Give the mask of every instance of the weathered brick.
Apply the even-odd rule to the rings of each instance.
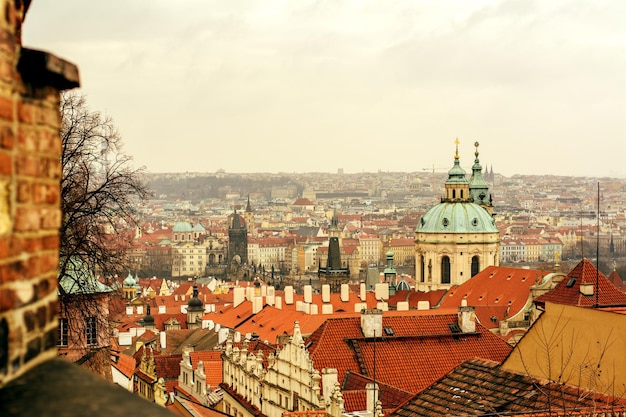
[[[7,152],[2,150],[0,150],[0,175],[5,175],[9,176],[13,174],[13,168],[12,159],[11,155]]]
[[[37,324],[41,330],[42,329],[46,327],[45,326],[47,322],[47,310],[45,305],[37,308],[36,316],[37,318]]]
[[[6,263],[4,264],[0,264],[0,283],[3,284],[13,281],[13,277],[14,275],[13,270],[10,266],[10,263]]]
[[[14,103],[12,99],[5,97],[1,97],[0,95],[0,119],[11,121],[13,120],[13,111]],[[3,32],[1,31],[0,31],[1,34]]]
[[[37,356],[41,351],[41,345],[42,347],[41,338],[37,337],[27,343],[27,350],[25,355],[24,357],[24,361],[27,362],[31,360]]]
[[[38,141],[40,140],[39,135],[37,131],[33,129],[20,129],[18,135],[18,148],[23,151],[32,152],[37,150],[38,146]]]
[[[5,149],[9,149],[9,150],[13,149],[15,141],[15,136],[12,129],[7,126],[3,126],[5,127],[0,128],[0,147]]]
[[[16,166],[16,172],[18,175],[33,176],[39,176],[40,168],[40,159],[34,156],[21,154],[17,157]]]
[[[46,350],[53,348],[57,345],[58,331],[59,330],[55,328],[49,330],[45,333],[43,338],[44,340],[44,344],[43,349]]]
[[[16,213],[14,227],[15,231],[19,232],[30,231],[38,231],[40,224],[40,218],[39,211],[35,208],[21,207],[16,210]]]
[[[9,288],[0,288],[0,313],[13,309],[15,305],[16,296],[13,290]]]
[[[9,255],[9,238],[7,237],[2,237],[4,238],[0,238],[0,259],[6,259]]]
[[[33,203],[38,204],[54,204],[60,201],[60,192],[59,188],[57,184],[53,185],[44,183],[37,183],[33,185],[33,199]]]
[[[41,210],[40,220],[41,218],[41,229],[58,229],[61,225],[61,209],[51,209],[45,208]]]
[[[40,256],[40,271],[43,273],[57,270],[59,265],[58,260],[58,256],[55,252],[54,254],[45,254]]]
[[[50,322],[56,321],[58,313],[59,307],[58,301],[59,300],[55,299],[48,304],[48,311],[49,315],[48,320]],[[55,287],[56,289],[56,285],[55,283]]]
[[[26,326],[26,331],[31,332],[35,329],[36,321],[36,315],[34,311],[28,310],[24,312],[23,316],[24,322]]]
[[[30,103],[20,102],[18,104],[18,119],[21,123],[30,124],[34,124],[36,120],[38,110],[37,107]]]
[[[55,234],[53,235],[43,237],[41,241],[42,243],[42,249],[44,250],[59,249],[60,240],[59,239],[58,235]]]
[[[31,194],[31,185],[29,182],[25,181],[19,181],[17,187],[17,199],[18,203],[26,203],[30,202]]]

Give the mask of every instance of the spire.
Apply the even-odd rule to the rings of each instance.
[[[247,202],[246,209],[244,210],[248,213],[251,213],[252,211],[251,205],[250,202],[250,197],[248,193]]]
[[[465,170],[460,165],[460,159],[458,149],[459,141],[457,137],[455,141],[456,149],[453,167],[448,172],[448,179],[445,184],[446,191],[446,195],[445,199],[449,201],[460,202],[464,202],[469,201],[469,196],[468,183]]]
[[[482,175],[482,166],[480,165],[478,148],[480,143],[476,141],[474,145],[476,149],[474,154],[475,156],[474,164],[472,167],[472,175],[469,182],[469,188],[470,196],[473,198],[473,202],[482,206],[490,206],[489,195],[489,187]]]
[[[239,229],[241,228],[239,216],[237,212],[237,211],[236,207],[234,210],[232,224],[231,229]]]

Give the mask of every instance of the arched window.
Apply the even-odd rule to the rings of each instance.
[[[460,198],[463,199],[463,190],[460,190]]]
[[[456,190],[453,189],[452,192],[452,198],[456,198]]]
[[[479,258],[476,254],[476,256],[473,256],[471,262],[471,275],[472,277],[477,274],[480,270]]]
[[[444,284],[448,284],[451,282],[450,279],[450,260],[448,256],[444,256],[441,261],[441,283]]]
[[[420,258],[420,282],[425,282],[425,260],[423,255],[421,255]]]

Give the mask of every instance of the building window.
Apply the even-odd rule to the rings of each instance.
[[[471,275],[472,277],[478,273],[480,269],[479,261],[479,257],[478,256],[474,256],[472,257],[471,268]]]
[[[449,284],[450,282],[450,260],[448,256],[444,256],[441,261],[441,283],[444,284]]]
[[[57,345],[60,346],[68,346],[68,319],[66,318],[59,318],[58,329],[58,338]]]
[[[86,323],[86,339],[87,345],[96,345],[97,343],[97,321],[96,323],[97,318],[92,316],[87,318]]]
[[[421,255],[420,258],[420,282],[425,282],[425,259],[423,255]]]

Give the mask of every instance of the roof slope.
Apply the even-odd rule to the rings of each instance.
[[[578,263],[554,289],[538,297],[535,301],[536,304],[543,305],[547,302],[583,307],[594,307],[596,303],[600,306],[605,306],[626,305],[626,295],[622,292],[600,272],[595,267],[590,261],[585,258]],[[580,290],[581,284],[588,284],[592,286],[593,290],[593,295],[583,295]]]
[[[412,311],[402,315],[383,315],[382,324],[387,336],[379,338],[364,338],[361,329],[360,318],[330,318],[306,340],[316,369],[333,368],[338,369],[338,379],[342,382],[348,370],[372,377],[376,368],[376,380],[407,392],[418,393],[465,360],[476,356],[501,362],[510,353],[511,348],[507,343],[477,323],[475,333],[452,334],[451,327],[459,324],[457,314],[435,314],[429,311]]]
[[[612,410],[615,405],[622,410],[626,400],[595,393],[572,386],[554,383],[501,369],[496,362],[474,358],[465,362],[446,375],[427,389],[420,393],[389,416],[398,417],[435,416],[508,415],[520,415],[544,412],[548,415],[564,415],[563,411],[569,413],[577,409],[585,408],[598,411],[604,408]]]

